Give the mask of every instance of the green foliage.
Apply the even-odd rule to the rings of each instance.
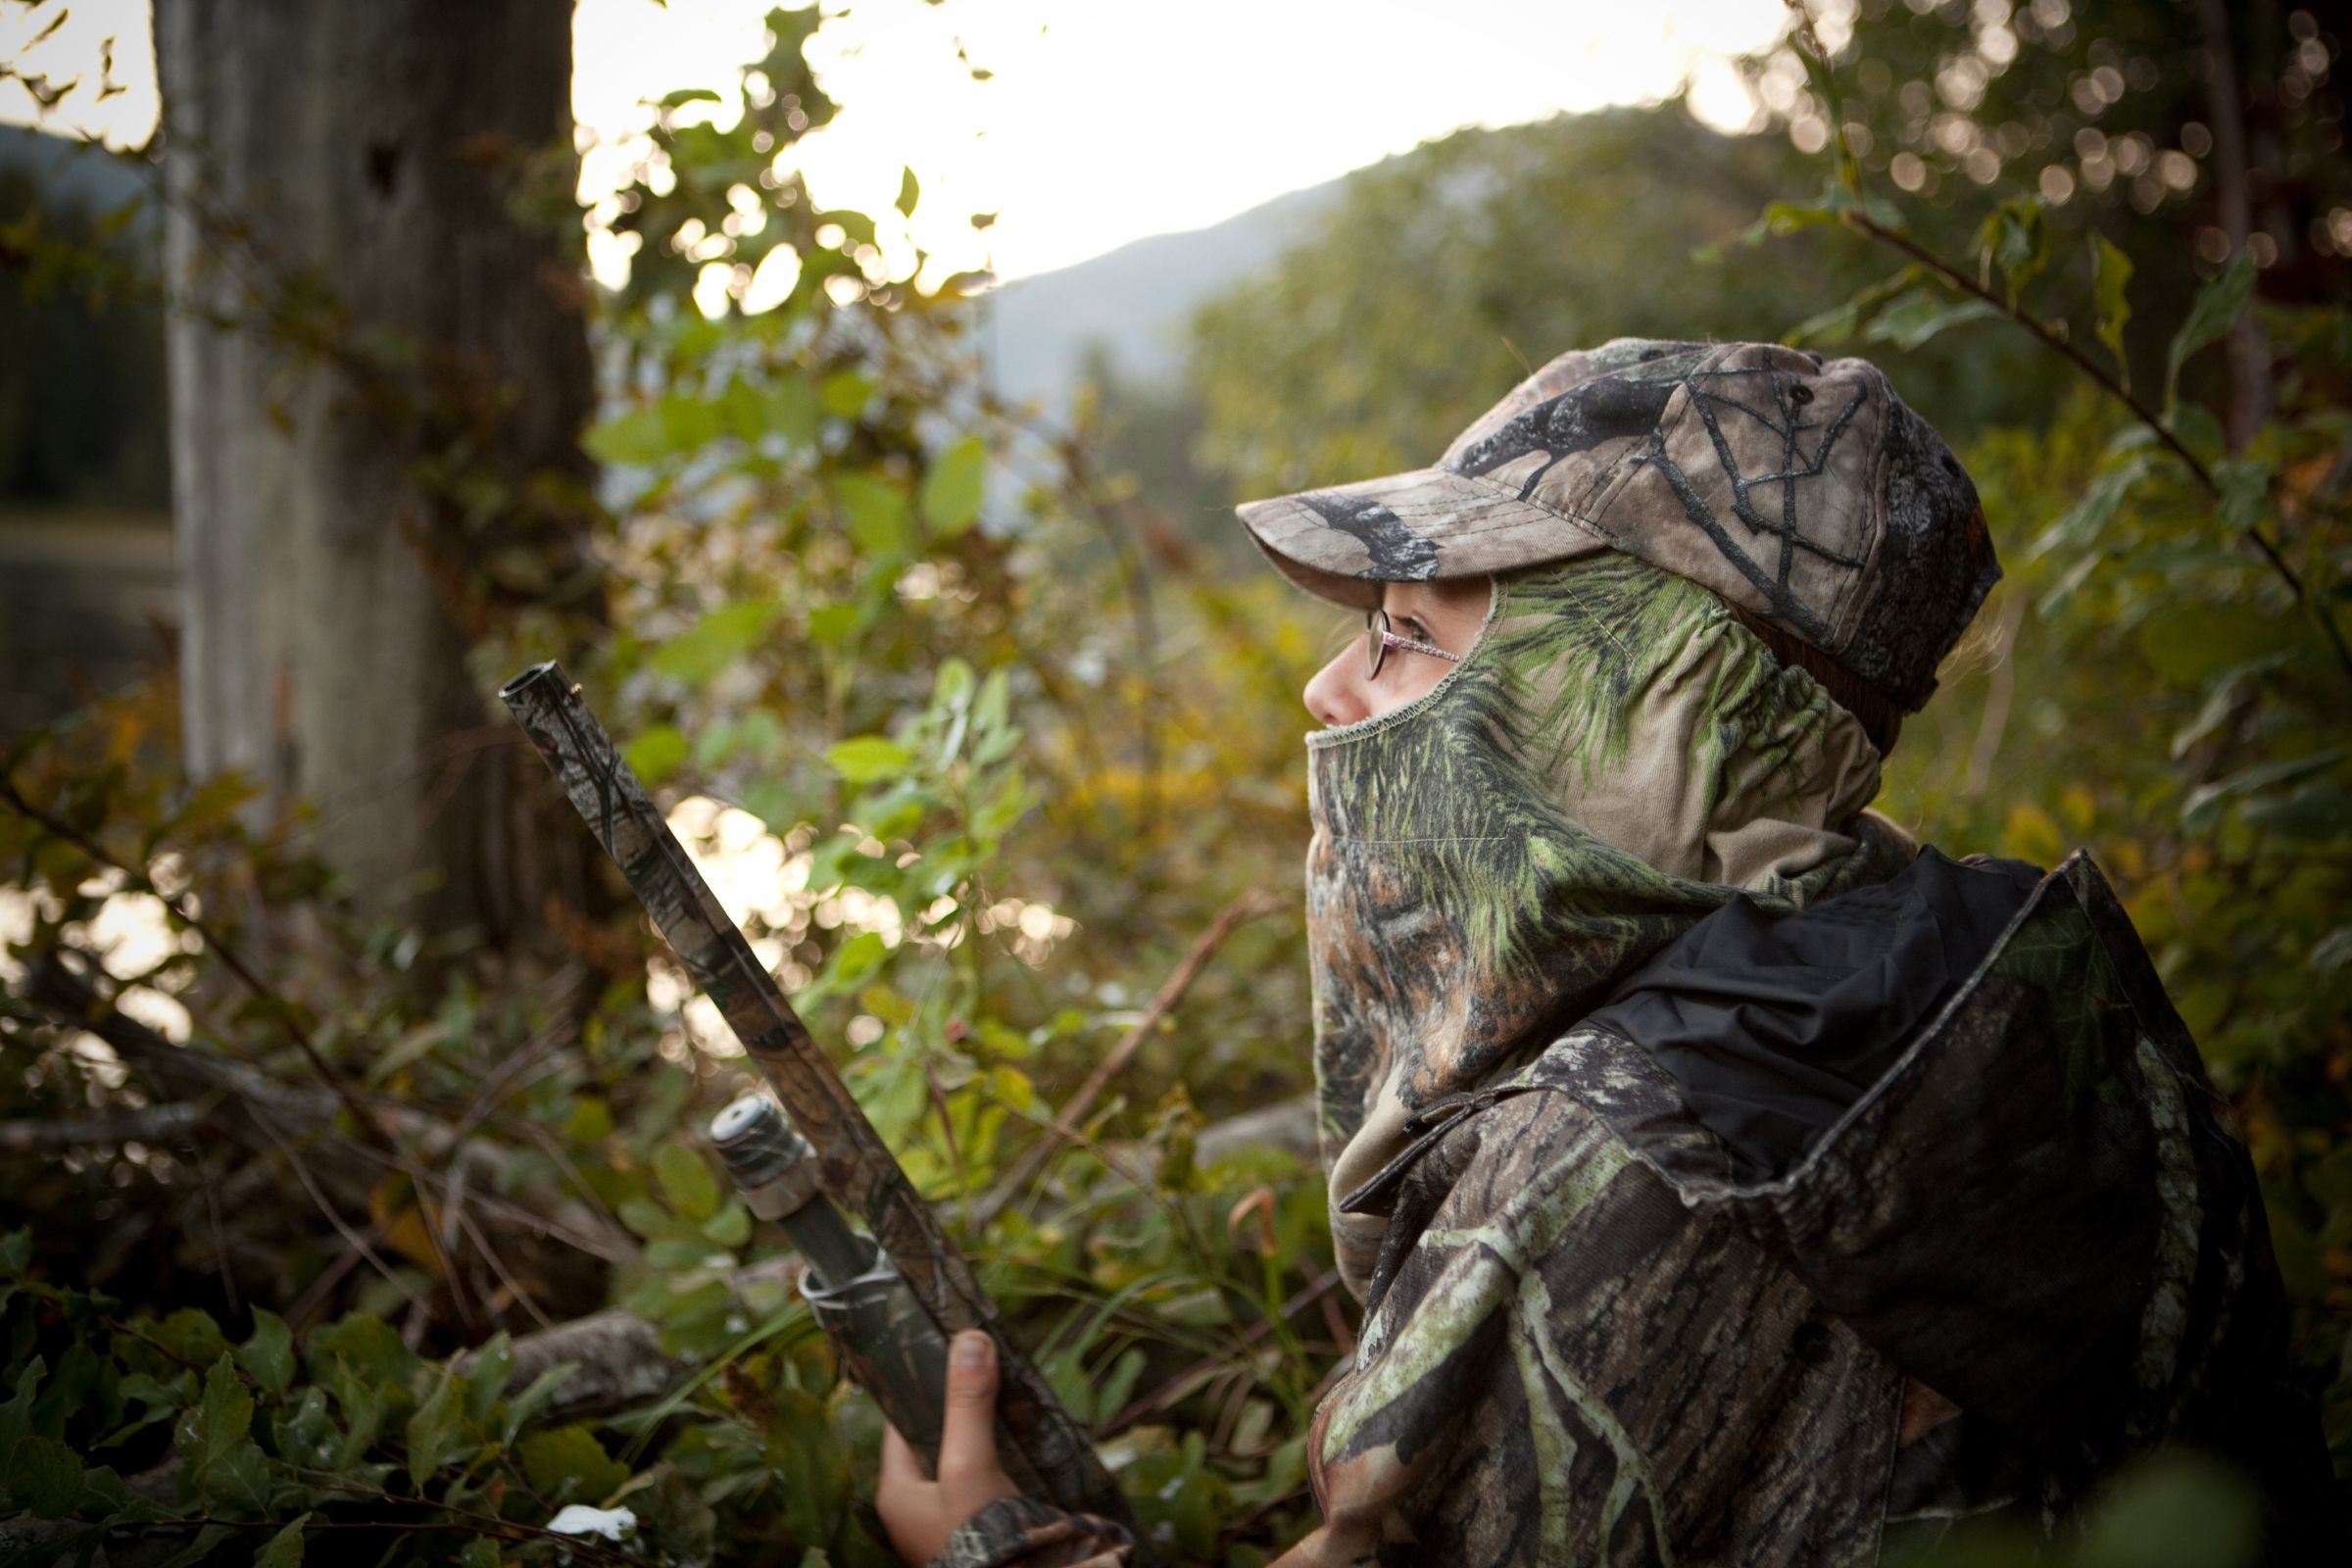
[[[924,1192],[943,1201],[1023,1339],[1165,1506],[1193,1561],[1298,1532],[1306,1503],[1296,1434],[1336,1349],[1320,1182],[1287,1154],[1223,1165],[1194,1157],[1195,1100],[1219,1114],[1301,1091],[1305,1006],[1295,921],[1241,929],[1031,1184],[984,1225],[973,1216],[1216,910],[1268,874],[1236,836],[1291,863],[1304,848],[1295,750],[1294,697],[1315,656],[1280,585],[1154,578],[1086,451],[981,395],[961,286],[927,294],[883,263],[881,216],[814,210],[780,152],[832,112],[802,58],[814,11],[771,16],[774,48],[740,87],[661,105],[651,165],[612,221],[643,241],[628,291],[601,305],[605,353],[625,392],[586,436],[617,502],[596,543],[616,586],[602,643],[564,656],[694,848],[753,858],[744,922]],[[60,1552],[134,1535],[176,1536],[187,1554],[374,1561],[890,1561],[867,1507],[880,1426],[791,1291],[780,1245],[720,1183],[698,1130],[754,1076],[608,893],[558,913],[572,958],[555,970],[505,964],[449,934],[370,926],[298,846],[305,824],[251,821],[242,780],[196,785],[179,774],[172,692],[163,685],[114,698],[7,751],[0,866],[30,923],[7,931],[11,988],[0,1039],[28,1068],[0,1095],[8,1118],[44,1121],[180,1114],[147,1139],[0,1158],[35,1228],[0,1247],[9,1340],[27,1480],[9,1507],[58,1518]],[[707,265],[755,267],[789,246],[801,271],[782,302],[707,320],[687,300]],[[531,615],[486,624],[472,656],[483,690],[550,650]],[[607,1310],[643,1326],[623,1353],[549,1359],[546,1327]],[[629,1508],[640,1524],[615,1549],[544,1534],[565,1502]],[[156,952],[109,934],[135,914],[169,938]]]
[[[2242,315],[2252,298],[2255,269],[2250,254],[2241,254],[2199,290],[2188,315],[2172,341],[2168,355],[2165,403],[2168,410],[2176,404],[2180,370],[2197,351],[2220,339]]]
[[[817,14],[777,12],[754,76],[660,105],[651,161],[611,220],[640,242],[628,290],[600,306],[615,402],[585,439],[612,485],[596,546],[615,581],[611,623],[573,667],[694,850],[736,867],[721,892],[1119,1477],[1172,1561],[1260,1562],[1305,1528],[1305,1423],[1348,1336],[1315,1171],[1273,1149],[1205,1158],[1204,1122],[1301,1092],[1308,1008],[1295,918],[1243,926],[1075,1127],[1070,1095],[1219,908],[1248,889],[1288,886],[1304,841],[1297,689],[1319,659],[1315,615],[1261,567],[1227,581],[1095,443],[1121,420],[1171,475],[1194,429],[1215,489],[1347,478],[1424,462],[1537,359],[1618,333],[1772,335],[1872,345],[1964,446],[2011,574],[1890,764],[1882,806],[1942,844],[2051,859],[2085,842],[2109,868],[2247,1128],[2296,1311],[2296,1349],[2350,1457],[2352,940],[2343,683],[2322,617],[2345,612],[2347,314],[2256,301],[2252,268],[2210,269],[2115,207],[1968,185],[1894,86],[1839,85],[1874,59],[1930,81],[1954,22],[1865,1],[1852,45],[1804,88],[1879,136],[1842,141],[1825,196],[1766,203],[1808,182],[1779,140],[1715,138],[1673,107],[1447,138],[1360,178],[1325,232],[1197,323],[1191,398],[1110,386],[1076,433],[1040,429],[979,387],[963,286],[928,291],[884,259],[889,216],[816,210],[782,153],[834,113],[802,53]],[[28,1230],[0,1238],[0,1450],[9,1509],[42,1521],[56,1557],[145,1535],[226,1559],[495,1563],[891,1560],[864,1506],[880,1427],[788,1286],[781,1247],[720,1183],[698,1129],[755,1076],[626,906],[587,893],[555,916],[571,955],[560,968],[503,965],[453,935],[369,926],[300,849],[305,822],[250,822],[243,781],[183,778],[170,691],[122,693],[5,750],[6,1118],[127,1128],[68,1150],[0,1154]],[[2072,1560],[2227,1560],[2232,1504],[2195,1479],[2122,1494]],[[2273,417],[2232,450],[2210,412],[2215,343],[2252,304],[2282,359]],[[2168,382],[2160,431],[2062,381],[2048,349],[1995,317],[2022,312]],[[636,1319],[634,1348],[611,1365],[537,1337],[600,1311]],[[629,1508],[640,1523],[618,1548],[545,1534],[565,1502]],[[484,690],[546,651],[526,617],[484,633],[474,662]],[[786,248],[799,270],[784,299],[747,316],[749,276]],[[1850,231],[1861,219],[1956,262],[1890,261]],[[1939,183],[1889,198],[1887,150],[1915,148]],[[1015,1162],[1053,1138],[1043,1177],[992,1202]],[[707,267],[728,284],[716,319],[688,303]],[[2300,576],[2302,600],[2249,539],[2259,529]],[[2000,74],[1967,122],[1996,139]]]

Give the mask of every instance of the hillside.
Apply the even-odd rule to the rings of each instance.
[[[1181,335],[1195,308],[1246,276],[1268,266],[1338,200],[1346,177],[1279,197],[1202,229],[1146,237],[1085,262],[1009,283],[990,296],[992,314],[986,340],[995,387],[1007,396],[1055,407],[1072,391],[1079,360],[1090,345],[1102,345],[1125,378],[1161,381],[1178,370],[1182,356]]]

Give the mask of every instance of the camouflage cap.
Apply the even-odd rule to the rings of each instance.
[[[1383,582],[1463,578],[1607,551],[1623,552],[1691,580],[1822,652],[1910,711],[1935,690],[1935,671],[2000,574],[1975,489],[1942,438],[1896,397],[1877,367],[1763,343],[1712,344],[1621,339],[1558,357],[1518,385],[1425,469],[1242,505],[1237,513],[1259,546],[1300,586],[1342,605],[1371,609]]]

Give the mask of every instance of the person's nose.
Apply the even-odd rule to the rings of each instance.
[[[1338,655],[1311,678],[1303,692],[1303,704],[1318,722],[1329,728],[1357,722],[1371,715],[1362,678],[1362,660],[1360,650],[1352,647]]]

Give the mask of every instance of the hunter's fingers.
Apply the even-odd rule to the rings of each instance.
[[[957,1334],[952,1343],[939,1459],[939,1479],[944,1488],[964,1489],[995,1483],[1002,1473],[998,1460],[994,1425],[994,1408],[999,1373],[995,1343],[985,1331],[967,1330]]]
[[[930,1484],[930,1478],[924,1474],[920,1458],[909,1445],[895,1428],[886,1424],[881,1453],[881,1486],[885,1492]]]

